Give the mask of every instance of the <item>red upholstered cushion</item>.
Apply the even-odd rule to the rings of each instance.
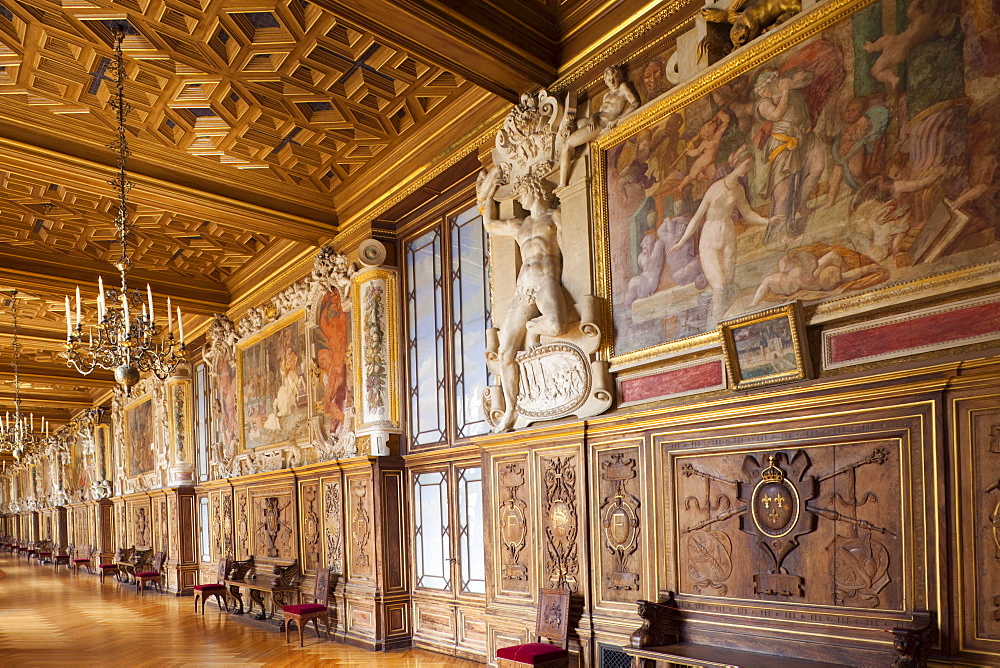
[[[297,605],[284,606],[282,611],[293,614],[305,614],[326,611],[327,607],[320,604],[301,604]]]
[[[73,563],[89,563],[91,559],[81,558],[74,558],[76,559],[72,559]]]
[[[223,584],[203,584],[201,585],[195,585],[192,589],[200,591],[215,590],[225,590],[226,586]]]
[[[136,573],[136,577],[158,577],[161,573],[154,571],[147,571],[143,572]]]
[[[52,552],[48,551],[41,551],[37,553],[40,555],[38,556],[51,556],[52,554]]]
[[[101,564],[100,563],[99,568],[104,569],[118,569],[118,566],[115,564]]]
[[[568,656],[568,651],[557,646],[545,643],[530,643],[511,647],[499,648],[496,653],[497,658],[502,658],[530,665],[535,665]]]

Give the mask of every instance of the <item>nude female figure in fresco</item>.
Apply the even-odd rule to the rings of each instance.
[[[745,221],[753,225],[766,226],[777,220],[763,217],[752,209],[748,201],[744,187],[740,180],[746,175],[754,159],[748,149],[736,151],[730,161],[735,167],[728,175],[709,186],[695,214],[691,219],[681,237],[667,252],[672,253],[679,251],[685,242],[701,227],[701,233],[698,250],[702,270],[712,291],[712,308],[711,319],[714,323],[721,320],[730,302],[730,292],[734,283],[737,242],[737,234],[732,220],[734,211],[738,211]]]

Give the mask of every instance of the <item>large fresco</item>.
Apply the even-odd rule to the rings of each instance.
[[[719,321],[793,300],[816,301],[915,280],[996,259],[1000,218],[996,178],[1000,106],[1000,22],[996,0],[885,0],[867,5],[812,38],[731,79],[681,108],[664,100],[659,121],[604,145],[609,288],[615,329],[613,355],[622,355],[713,330]]]
[[[155,431],[152,399],[148,396],[127,407],[125,412],[126,440],[129,462],[128,475],[132,477],[154,471]]]
[[[345,420],[344,408],[353,404],[352,381],[348,374],[348,354],[350,343],[351,313],[344,310],[339,290],[333,289],[324,296],[317,307],[317,324],[312,333],[313,355],[318,373],[314,374],[315,414],[323,416],[324,428],[328,434],[335,434]]]
[[[240,386],[242,397],[242,418],[245,447],[249,449],[289,442],[296,432],[305,427],[308,411],[305,342],[303,321],[301,315],[297,319],[252,339],[248,344],[242,344],[239,356]]]

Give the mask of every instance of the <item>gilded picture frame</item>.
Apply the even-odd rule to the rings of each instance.
[[[801,304],[795,302],[720,323],[718,330],[723,346],[731,389],[741,390],[806,379],[811,376],[811,359],[808,353]]]
[[[795,299],[810,304],[811,323],[822,323],[999,282],[1000,219],[989,210],[998,187],[982,180],[980,168],[999,145],[996,102],[1000,80],[971,49],[990,34],[978,13],[965,19],[954,0],[936,6],[938,30],[918,41],[907,28],[927,22],[927,3],[880,0],[829,0],[776,28],[645,107],[591,143],[597,268],[595,280],[609,332],[601,351],[615,369],[720,346],[718,323]],[[741,189],[726,210],[698,214],[702,202],[718,203]],[[949,60],[947,81],[931,76],[942,70],[932,58]]]
[[[308,357],[304,308],[300,308],[237,342],[236,347],[237,386],[240,436],[243,450],[248,451],[287,444],[295,441],[298,435],[307,436],[309,404],[308,375],[310,362]]]

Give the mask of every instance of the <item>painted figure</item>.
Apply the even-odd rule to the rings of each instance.
[[[326,340],[326,345],[317,351],[317,364],[320,370],[323,389],[323,409],[329,419],[329,431],[334,432],[344,419],[343,409],[347,394],[346,352],[348,347],[349,325],[349,315],[342,310],[341,298],[338,290],[332,290],[324,296],[319,308],[319,326]]]
[[[941,17],[934,12],[934,5],[928,0],[912,0],[907,9],[908,27],[901,33],[884,35],[877,40],[865,42],[862,47],[869,53],[882,52],[871,68],[871,74],[874,79],[885,84],[890,95],[895,95],[900,85],[900,79],[895,69],[905,61],[911,50],[918,44],[932,36],[939,29]]]
[[[667,252],[672,253],[679,251],[685,242],[701,227],[701,233],[698,249],[701,268],[712,291],[712,308],[711,317],[714,322],[721,320],[730,301],[730,292],[734,281],[737,237],[733,222],[733,212],[739,212],[745,221],[754,225],[765,226],[774,221],[760,215],[750,207],[741,179],[745,177],[753,161],[752,154],[747,150],[740,150],[733,157],[734,168],[728,175],[709,186],[695,214],[691,219],[682,236]]]

